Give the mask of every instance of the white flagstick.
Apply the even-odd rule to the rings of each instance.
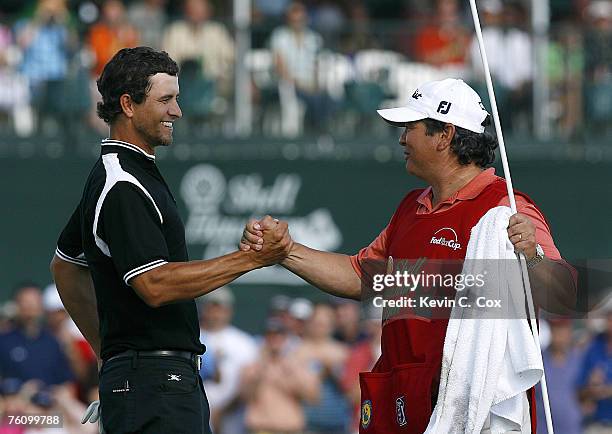
[[[481,27],[477,10],[475,0],[470,0],[471,9],[477,38],[483,63],[488,94],[491,104],[492,111],[500,152],[508,194],[511,209],[513,213],[517,212],[512,183],[499,116],[489,68],[482,35]],[[527,269],[525,256],[522,252],[519,256],[529,312],[532,333],[538,349],[541,353],[541,348],[536,320],[531,289]],[[554,434],[545,373],[543,373],[541,380],[542,393],[548,432],[550,434]]]

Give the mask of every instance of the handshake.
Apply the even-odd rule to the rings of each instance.
[[[294,242],[289,234],[287,221],[278,221],[267,214],[263,219],[259,220],[252,219],[247,222],[239,246],[240,251],[248,253],[253,255],[253,260],[261,267],[269,266],[283,262],[290,254],[294,246]]]

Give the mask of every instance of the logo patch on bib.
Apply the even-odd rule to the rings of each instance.
[[[397,422],[400,427],[406,425],[407,421],[405,413],[405,398],[406,397],[402,396],[396,399],[396,412]]]
[[[372,414],[372,402],[369,400],[364,400],[361,406],[361,425],[365,430],[369,425],[371,420]]]

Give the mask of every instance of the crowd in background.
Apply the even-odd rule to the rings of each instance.
[[[483,96],[482,70],[466,0],[303,0],[253,0],[250,50],[242,61],[251,73],[256,131],[290,138],[312,130],[359,135],[362,128],[376,133],[374,110],[389,101],[405,102],[419,82],[449,76],[465,77]],[[146,45],[165,50],[181,65],[181,103],[189,135],[232,134],[235,90],[236,40],[230,1],[212,0],[3,0],[0,4],[0,136],[11,132],[21,137],[48,136],[84,129],[105,136],[106,128],[95,115],[96,80],[105,63],[122,47]],[[356,433],[360,402],[358,372],[370,369],[380,352],[380,313],[362,309],[357,303],[335,300],[323,305],[281,295],[271,298],[268,318],[261,318],[263,334],[255,336],[232,325],[234,296],[227,288],[200,299],[202,340],[207,346],[202,373],[212,410],[211,420],[216,433]],[[54,285],[43,289],[30,283],[21,285],[0,313],[0,414],[62,414],[66,433],[97,433],[96,426],[79,424],[87,404],[97,396],[97,364],[95,356],[64,310]],[[551,25],[545,65],[551,92],[547,107],[559,138],[572,138],[588,127],[598,136],[612,125],[612,2],[608,0],[551,0]],[[550,332],[544,356],[556,433],[612,432],[612,313],[599,322],[556,320],[540,324]],[[528,0],[483,0],[479,2],[486,47],[504,127],[516,131],[532,130],[534,63],[534,40],[530,25]],[[2,422],[0,434],[26,434],[35,431]],[[539,432],[545,432],[541,408]]]
[[[263,334],[253,335],[233,326],[233,318],[241,313],[234,310],[235,296],[232,289],[224,287],[197,300],[200,317],[201,339],[207,348],[201,373],[211,408],[211,423],[216,434],[269,433],[349,434],[358,432],[360,397],[358,372],[370,370],[380,354],[381,311],[349,300],[336,299],[314,304],[307,299],[278,294],[270,298],[267,317],[261,319]],[[63,430],[49,428],[49,433],[96,433],[97,429],[93,424],[81,425],[80,419],[90,401],[97,399],[97,362],[94,354],[64,309],[54,284],[42,289],[33,283],[24,283],[16,289],[13,299],[3,306],[0,322],[0,415],[39,414],[63,414]],[[557,434],[609,433],[612,428],[612,305],[595,319],[587,321],[560,319],[541,321],[542,346],[555,430]],[[30,434],[48,432],[8,424],[7,418],[1,418],[0,434]],[[539,405],[539,433],[546,433],[543,409]]]
[[[182,106],[189,135],[207,134],[232,135],[234,123],[235,70],[240,63],[251,72],[255,132],[294,138],[308,131],[354,134],[365,118],[372,118],[373,110],[391,102],[404,102],[418,83],[446,76],[462,77],[485,95],[481,63],[472,28],[468,2],[456,0],[361,0],[357,1],[339,0],[252,0],[250,35],[251,47],[240,60],[236,58],[236,32],[232,19],[232,2],[209,0],[32,0],[28,1],[4,0],[0,6],[0,110],[7,130],[28,138],[35,134],[52,135],[84,128],[106,136],[106,128],[95,115],[95,102],[100,98],[94,84],[104,65],[119,48],[146,45],[165,50],[181,65]],[[549,45],[542,64],[551,89],[544,108],[555,127],[556,138],[573,138],[587,127],[609,128],[612,94],[612,2],[608,0],[551,0],[551,26],[548,32]],[[534,35],[530,23],[530,0],[484,0],[479,2],[487,51],[503,123],[508,131],[530,132],[533,126]]]

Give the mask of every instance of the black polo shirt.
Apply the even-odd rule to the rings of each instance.
[[[155,164],[155,157],[128,143],[114,140],[103,140],[101,156],[94,166],[86,183],[81,200],[59,238],[56,254],[65,261],[89,267],[95,287],[100,322],[101,354],[103,359],[126,350],[178,350],[202,353],[205,347],[199,342],[199,327],[196,306],[193,300],[175,303],[156,308],[149,307],[129,285],[132,278],[169,262],[188,261],[183,225],[174,198]]]

